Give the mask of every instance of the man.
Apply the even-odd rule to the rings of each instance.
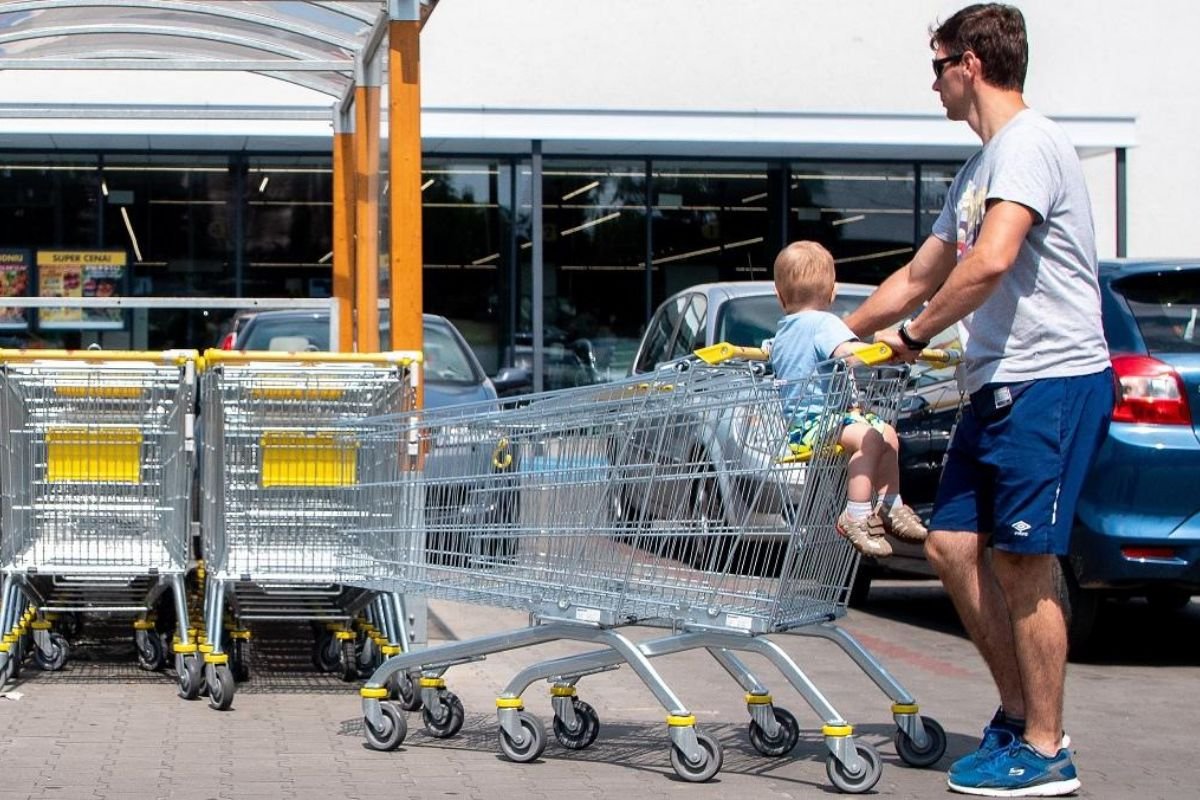
[[[1076,502],[1090,461],[1107,428],[1113,401],[1113,383],[1102,329],[1093,225],[1089,199],[1077,156],[1060,128],[1026,106],[1022,95],[1028,55],[1024,18],[1017,9],[997,3],[963,8],[930,33],[936,90],[950,120],[966,122],[984,144],[957,174],[932,233],[908,264],[895,273],[846,322],[857,335],[866,336],[924,307],[895,332],[878,335],[909,362],[933,334],[961,319],[968,334],[963,377],[970,399],[949,450],[925,549],[998,686],[1001,705],[985,729],[980,749],[953,763],[947,783],[955,791],[990,796],[1055,796],[1075,791],[1080,785],[1063,732],[1062,713],[1067,647],[1064,613],[1057,597],[1057,556],[1066,554]]]

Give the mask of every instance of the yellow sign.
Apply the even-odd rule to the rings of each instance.
[[[127,259],[124,251],[44,251],[37,251],[38,294],[43,297],[118,297],[125,282]],[[43,328],[96,329],[117,329],[125,327],[121,308],[63,308],[42,308],[39,313],[39,326]]]

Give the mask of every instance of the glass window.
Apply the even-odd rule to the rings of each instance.
[[[932,228],[944,205],[951,184],[958,168],[952,165],[925,164],[921,165],[921,204],[919,224],[920,237],[922,241],[932,233]]]
[[[1151,353],[1200,353],[1200,270],[1186,269],[1141,274],[1122,279],[1114,285],[1117,291],[1124,297],[1141,333],[1147,348]]]
[[[915,229],[914,225],[915,189],[914,167],[909,164],[800,163],[792,164],[788,209],[789,241],[805,239],[817,241],[829,249],[835,259],[839,281],[877,284],[910,259],[914,251]]]
[[[504,327],[515,270],[512,245],[514,170],[510,162],[496,159],[470,159],[426,158],[423,163],[422,180],[423,272],[423,294],[425,311],[448,317],[473,348],[486,372],[493,375],[502,363],[503,342],[508,338]],[[521,179],[528,185],[528,170]]]
[[[652,164],[653,222],[653,262],[655,295],[665,297],[688,286],[715,281],[765,279],[770,277],[770,266],[778,248],[771,235],[769,207],[769,172],[766,164],[714,162],[687,163],[657,160]]]
[[[106,249],[124,249],[130,254],[132,295],[169,296],[234,296],[236,283],[234,256],[236,245],[234,208],[231,204],[231,177],[228,156],[169,155],[107,155],[102,166],[102,191],[105,195],[104,242]],[[167,310],[155,312],[134,312],[147,318],[148,346],[156,348],[177,347],[203,348],[218,343],[222,318],[203,311]]]
[[[322,156],[296,156],[292,157],[259,157],[248,160],[244,183],[245,223],[244,271],[241,292],[242,296],[297,297],[321,297],[331,295],[332,225],[332,167],[330,158]]]
[[[635,354],[645,316],[645,162],[592,161],[583,163],[546,159],[543,170],[543,208],[545,340],[575,349],[574,343],[582,340],[595,359],[595,368],[603,379],[611,380],[626,374]],[[518,334],[529,329],[519,326]]]
[[[97,171],[98,160],[95,156],[27,155],[0,155],[0,247],[17,248],[95,248],[99,242],[99,209],[100,187]]]
[[[705,345],[705,332],[707,308],[707,301],[704,295],[698,293],[694,293],[688,296],[688,301],[680,322],[679,328],[671,349],[670,360],[686,356]]]
[[[738,346],[759,347],[765,339],[774,337],[783,312],[776,296],[772,293],[763,295],[734,298],[720,306],[720,317],[717,323],[717,341],[730,343]]]

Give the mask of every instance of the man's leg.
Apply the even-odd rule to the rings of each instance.
[[[1056,590],[1056,557],[1052,555],[1020,555],[995,549],[992,556],[994,571],[1004,594],[1012,622],[1012,635],[1025,706],[1025,740],[1043,754],[1050,755],[1057,753],[1061,745],[1064,688],[1068,645],[1065,618]]]
[[[1009,609],[1002,589],[987,553],[986,536],[978,534],[943,530],[930,532],[925,544],[926,555],[941,579],[971,639],[982,655],[998,688],[1001,703],[1007,716],[1019,718],[1025,715],[1026,707]]]

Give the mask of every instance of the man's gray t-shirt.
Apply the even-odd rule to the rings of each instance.
[[[972,393],[988,383],[1093,374],[1109,367],[1109,356],[1102,329],[1094,229],[1090,202],[1078,157],[1059,126],[1029,108],[1015,115],[989,142],[964,165],[951,184],[945,204],[933,228],[933,236],[955,245],[960,263],[975,244],[989,200],[1013,201],[1029,208],[1039,217],[1021,246],[1016,259],[985,303],[962,320],[966,329],[965,388]]]

